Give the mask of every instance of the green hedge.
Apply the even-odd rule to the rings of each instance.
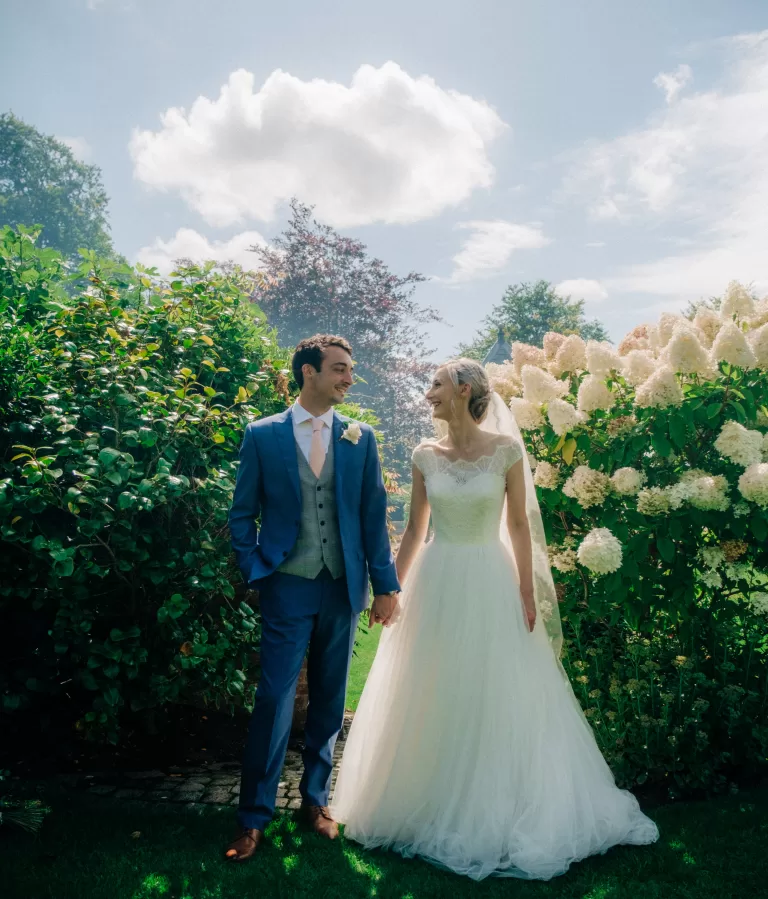
[[[226,522],[243,430],[250,419],[282,410],[290,400],[284,353],[251,300],[253,279],[239,270],[184,267],[165,283],[152,272],[119,268],[88,256],[74,273],[55,251],[37,249],[33,233],[6,229],[0,233],[0,607],[4,627],[0,642],[1,717],[50,711],[83,734],[116,742],[125,709],[137,712],[175,701],[231,708],[243,702],[254,681],[251,658],[260,633],[257,615],[235,595],[240,579],[234,567]]]

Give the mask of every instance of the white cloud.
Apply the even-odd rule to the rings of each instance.
[[[659,73],[654,80],[654,84],[658,87],[665,93],[666,101],[669,104],[673,102],[684,88],[689,84],[692,79],[692,69],[686,64],[681,64],[674,72],[668,73]]]
[[[572,279],[565,280],[556,285],[555,292],[562,297],[570,297],[577,300],[583,299],[589,302],[599,302],[608,298],[608,293],[604,286],[597,280],[587,279]]]
[[[58,137],[57,140],[66,145],[80,162],[89,162],[92,156],[92,148],[86,139],[82,137]]]
[[[259,269],[258,257],[249,249],[254,246],[265,246],[266,242],[262,235],[255,231],[247,231],[237,235],[226,241],[210,241],[204,236],[190,228],[181,228],[170,240],[165,241],[158,237],[151,246],[144,247],[136,253],[136,260],[149,267],[155,266],[164,275],[173,270],[176,259],[189,259],[199,263],[211,260],[219,262],[236,262],[246,269]]]
[[[596,241],[592,242],[589,242],[585,245],[590,248],[601,248],[606,246],[605,242],[601,241]]]
[[[594,217],[615,219],[659,232],[663,226],[666,240],[678,243],[679,251],[649,262],[631,266],[602,281],[610,292],[643,293],[672,297],[682,303],[689,299],[721,293],[731,278],[754,283],[758,290],[768,286],[768,256],[764,248],[768,230],[768,31],[720,41],[715,49],[724,54],[722,75],[714,88],[677,98],[651,117],[647,127],[586,150],[579,168],[571,174],[567,189],[586,200]]]
[[[521,225],[499,220],[493,221],[470,221],[457,224],[457,228],[471,230],[461,249],[453,258],[454,268],[448,282],[455,284],[493,275],[503,269],[515,251],[523,249],[536,249],[546,246],[551,242],[538,226]]]
[[[467,199],[475,189],[490,187],[495,175],[487,154],[488,145],[507,127],[486,102],[440,87],[429,76],[412,77],[391,61],[378,68],[363,64],[347,85],[316,79],[307,82],[276,69],[256,91],[252,74],[242,69],[232,73],[215,101],[199,96],[189,111],[173,107],[164,112],[160,131],[134,131],[130,144],[135,177],[154,189],[178,193],[211,224],[223,226],[254,220],[271,221],[279,205],[294,196],[317,207],[317,216],[338,227],[349,227],[375,222],[407,223],[429,218]]]

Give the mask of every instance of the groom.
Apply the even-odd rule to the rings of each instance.
[[[300,786],[305,815],[316,833],[334,840],[339,830],[327,807],[336,737],[343,723],[346,682],[359,614],[369,605],[369,577],[375,594],[369,621],[388,625],[396,607],[399,588],[386,525],[386,495],[373,430],[334,412],[333,406],[342,403],[353,382],[352,348],[344,338],[320,334],[300,342],[292,358],[292,370],[300,391],[298,401],[288,411],[247,425],[229,521],[233,547],[245,582],[259,591],[262,623],[261,670],[246,746],[238,811],[239,834],[224,853],[228,861],[250,860],[262,842],[264,829],[273,815],[277,789],[288,742],[297,681],[307,648],[309,701],[305,730],[304,771]]]

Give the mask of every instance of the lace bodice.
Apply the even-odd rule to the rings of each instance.
[[[413,462],[424,477],[431,509],[435,538],[453,543],[470,544],[488,543],[499,539],[501,517],[505,496],[505,480],[507,471],[523,456],[521,447],[513,441],[499,444],[493,452],[474,461],[450,460],[430,443],[422,443],[413,451]]]

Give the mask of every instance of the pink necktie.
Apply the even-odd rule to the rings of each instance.
[[[324,467],[326,452],[323,442],[322,433],[325,424],[320,418],[313,418],[312,421],[313,430],[310,449],[309,460],[310,467],[316,477],[319,478]]]

